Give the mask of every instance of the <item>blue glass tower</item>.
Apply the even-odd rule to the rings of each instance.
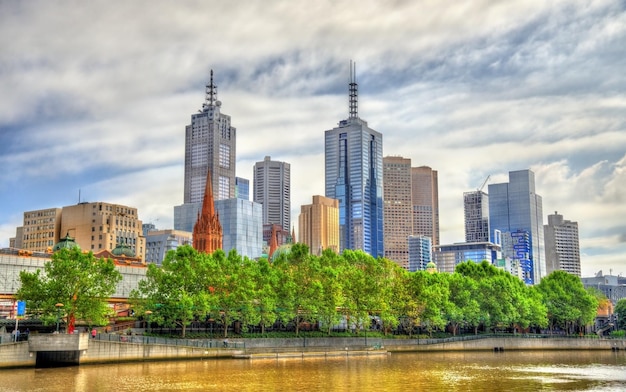
[[[325,131],[325,196],[339,200],[340,251],[347,249],[361,249],[375,257],[384,256],[383,237],[383,145],[382,134],[368,127],[367,123],[358,117],[357,104],[358,87],[355,80],[353,64],[351,62],[349,90],[349,118],[339,122],[338,127]]]
[[[497,230],[512,237],[515,243],[512,252],[505,252],[504,256],[518,261],[522,269],[523,280],[528,284],[537,284],[546,274],[542,206],[542,198],[535,193],[535,181],[534,174],[531,170],[509,171],[509,183],[490,184],[488,188],[489,196],[489,227],[492,235]]]

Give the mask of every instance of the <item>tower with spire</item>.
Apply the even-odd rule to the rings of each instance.
[[[384,256],[383,235],[383,145],[382,134],[372,129],[358,115],[358,86],[356,80],[355,64],[351,60],[350,65],[349,98],[349,114],[348,119],[340,121],[337,127],[325,132],[325,196],[339,200],[340,251],[347,249],[361,249],[375,257]]]
[[[214,82],[213,71],[211,69],[209,82],[205,87],[205,101],[199,111],[191,115],[191,123],[185,127],[185,152],[183,205],[174,207],[174,226],[175,230],[192,231],[203,201],[207,178],[212,181],[211,187],[214,201],[224,200],[235,198],[236,170],[236,128],[231,125],[231,117],[221,112],[221,103],[217,98],[217,87]],[[206,176],[209,171],[211,176]]]
[[[193,229],[193,247],[198,251],[204,253],[212,253],[216,250],[222,248],[222,240],[223,236],[222,229],[215,207],[211,183],[211,175],[208,170],[202,208],[198,215],[197,220]]]

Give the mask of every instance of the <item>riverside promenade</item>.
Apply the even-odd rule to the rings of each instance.
[[[239,358],[293,358],[315,356],[335,356],[380,355],[397,352],[478,351],[569,350],[601,350],[626,351],[626,339],[571,338],[542,336],[506,335],[477,335],[439,339],[392,339],[360,337],[298,338],[280,338],[230,339],[226,341],[211,339],[171,339],[138,335],[128,336],[113,334],[101,334],[94,340],[86,334],[66,335],[42,334],[32,336],[29,341],[0,343],[0,368],[25,367],[41,367],[46,365],[46,361],[60,361],[60,366],[102,363],[115,363],[141,361]]]

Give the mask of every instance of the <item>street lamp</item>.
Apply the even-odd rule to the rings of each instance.
[[[64,306],[63,303],[58,303],[54,305],[57,309],[57,313],[56,328],[56,333],[59,333],[59,329],[60,317],[61,308]]]
[[[147,323],[147,329],[148,335],[150,332],[150,316],[153,312],[149,310],[145,311],[145,312]]]

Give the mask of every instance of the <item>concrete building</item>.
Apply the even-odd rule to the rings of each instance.
[[[480,190],[475,190],[477,191],[464,192],[463,196],[464,202],[464,216],[465,238],[465,242],[486,242],[490,241],[489,230],[489,198],[487,194]]]
[[[100,202],[82,202],[76,205],[62,207],[60,233],[59,237],[63,237],[69,233],[81,247],[82,249],[96,253],[103,250],[111,251],[121,244],[128,246],[142,261],[145,257],[145,239],[143,235],[142,224],[138,217],[137,209],[123,205]]]
[[[291,206],[290,201],[291,196],[290,187],[290,164],[285,162],[273,161],[270,156],[266,156],[263,161],[256,162],[253,169],[253,201],[262,205],[263,219],[263,224],[275,224],[280,225],[283,230],[288,231],[291,229],[290,211]]]
[[[206,95],[205,100],[200,111],[191,115],[191,124],[187,125],[185,131],[184,205],[174,206],[174,230],[193,231],[193,227],[203,200],[208,170],[211,175],[214,201],[235,198],[236,128],[231,125],[231,117],[221,112],[221,102],[217,100],[217,87],[213,82],[213,71],[211,71],[210,82],[206,87]]]
[[[581,280],[585,288],[592,287],[602,292],[611,301],[613,305],[616,305],[619,300],[626,298],[626,277],[612,275],[611,273],[607,275],[603,274],[603,271],[599,271],[594,277],[583,277]]]
[[[20,249],[36,252],[45,252],[52,248],[60,240],[61,216],[61,208],[49,208],[45,209],[24,212],[23,226],[17,228],[15,240],[13,247]]]
[[[320,255],[324,249],[330,249],[335,252],[339,252],[339,204],[338,200],[318,195],[312,197],[312,204],[302,205],[299,217],[299,242],[306,244],[309,248],[311,254]]]
[[[360,249],[375,257],[384,257],[383,218],[383,141],[382,134],[370,128],[365,121],[358,117],[358,88],[352,64],[349,87],[349,118],[339,122],[338,126],[325,132],[325,196],[339,200],[340,251],[347,249]]]
[[[215,207],[217,211],[222,228],[223,237],[222,248],[227,254],[230,250],[235,249],[240,255],[245,256],[251,259],[256,259],[262,255],[263,247],[262,205],[248,200],[234,198],[225,200],[219,200],[215,202]]]
[[[545,251],[546,261],[546,272],[548,275],[555,270],[562,270],[579,277],[581,276],[580,246],[579,241],[578,223],[563,219],[563,216],[556,212],[552,215],[548,215],[548,224],[544,226]]]
[[[413,213],[413,234],[431,237],[433,246],[439,245],[440,232],[439,225],[438,179],[438,173],[427,166],[420,166],[411,169],[411,177]]]
[[[192,244],[192,233],[178,230],[166,229],[168,230],[152,230],[145,232],[146,246],[145,262],[161,265],[166,255],[169,250],[174,250],[179,246]]]
[[[453,273],[457,265],[462,262],[471,261],[479,263],[485,260],[495,265],[497,260],[501,258],[501,246],[490,242],[485,242],[481,243],[458,243],[446,245],[439,245],[433,246],[432,258],[437,267],[439,272],[444,272]]]
[[[411,160],[403,157],[388,156],[383,158],[384,222],[384,253],[386,258],[395,262],[404,269],[409,270],[409,237],[414,234],[411,176]]]
[[[489,201],[489,223],[491,234],[497,229],[504,235],[509,232],[514,236],[524,236],[523,232],[527,233],[528,251],[516,249],[513,254],[505,251],[504,256],[513,259],[519,259],[523,272],[523,279],[526,284],[538,284],[546,274],[542,206],[542,197],[535,192],[535,180],[534,173],[530,170],[509,171],[509,183],[492,184],[488,185]]]
[[[409,260],[408,265],[408,271],[413,272],[421,270],[426,270],[427,266],[432,260],[432,243],[430,237],[417,235],[412,235],[408,237]]]

